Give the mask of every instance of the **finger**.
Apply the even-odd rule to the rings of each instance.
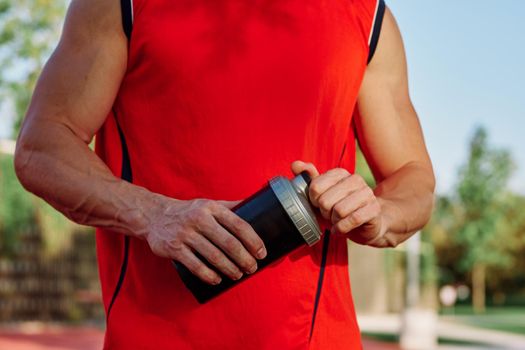
[[[344,197],[350,194],[363,189],[369,189],[371,195],[373,195],[372,191],[361,176],[357,175],[350,175],[349,175],[340,179],[339,181],[329,188],[324,191],[316,201],[324,218],[330,220],[332,215],[333,205]],[[344,169],[334,169],[331,171],[340,171],[339,176],[348,172]],[[338,176],[336,173],[332,173],[331,176]],[[316,191],[315,187],[313,191]]]
[[[312,179],[320,175],[317,169],[314,164],[310,163],[307,163],[299,160],[295,160],[291,165],[291,169],[294,174],[297,175],[306,170]]]
[[[252,273],[256,271],[257,267],[257,263],[255,259],[237,238],[218,222],[212,219],[212,223],[205,225],[200,232],[204,236],[223,251],[241,270],[247,273]]]
[[[196,251],[211,264],[223,273],[233,280],[237,280],[241,278],[243,274],[235,264],[228,259],[224,253],[209,241],[205,237],[200,234],[195,233],[187,243],[194,251]]]
[[[241,241],[243,246],[247,249],[252,256],[259,259],[263,259],[267,255],[266,249],[262,240],[259,236],[247,222],[227,208],[223,207],[214,212],[214,216],[218,222],[222,225]]]
[[[333,205],[330,218],[331,222],[334,224],[348,216],[355,211],[360,208],[372,202],[375,197],[374,196],[373,192],[370,188],[366,187],[356,191],[348,195]],[[321,202],[323,199],[321,197]]]
[[[313,179],[309,187],[309,198],[311,202],[315,207],[319,207],[319,199],[321,195],[334,185],[344,178],[351,176],[345,169],[337,168],[336,169],[332,169],[325,173]]]
[[[348,176],[343,178],[325,191],[317,200],[321,214],[325,219],[330,220],[333,212],[334,206],[345,198],[351,195],[352,191],[354,191],[353,187],[349,185],[351,177],[352,176]]]
[[[379,215],[379,205],[376,201],[374,203],[366,205],[363,207],[358,209],[343,219],[337,222],[332,228],[332,232],[345,234],[360,226],[367,223],[375,218]]]
[[[221,279],[219,275],[211,269],[204,264],[201,260],[196,257],[189,247],[185,246],[181,250],[177,259],[181,263],[193,274],[204,282],[212,285],[216,285],[220,283]]]

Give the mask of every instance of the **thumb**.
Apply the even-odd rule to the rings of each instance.
[[[295,160],[291,165],[291,169],[294,174],[297,175],[306,170],[312,179],[320,175],[316,167],[311,163],[307,163],[300,160]]]

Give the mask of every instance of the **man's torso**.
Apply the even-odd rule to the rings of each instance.
[[[350,120],[366,65],[369,33],[377,1],[261,1],[227,0],[209,1],[135,0],[133,33],[130,39],[128,68],[112,113],[97,137],[97,151],[116,175],[121,175],[122,152],[115,120],[119,123],[125,137],[133,173],[133,183],[177,199],[202,198],[236,200],[248,197],[275,175],[290,175],[289,164],[297,159],[313,162],[323,172],[344,163],[352,172],[355,148]],[[108,348],[194,349],[217,348],[269,349],[314,348],[359,348],[360,340],[349,287],[345,238],[333,236],[313,248],[301,248],[205,305],[199,305],[185,288],[168,260],[154,256],[143,241],[130,238],[125,271],[108,320],[106,342]],[[97,241],[104,302],[107,309],[115,294],[124,261],[123,236],[99,230]]]

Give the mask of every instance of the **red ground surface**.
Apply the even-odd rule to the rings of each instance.
[[[103,339],[103,331],[97,328],[83,327],[47,327],[27,326],[20,329],[16,328],[10,329],[0,329],[0,350],[93,350],[98,350],[102,349]],[[400,348],[397,346],[364,339],[364,350],[396,350]]]
[[[0,350],[88,350],[98,350],[102,349],[103,339],[104,333],[100,329],[83,327],[81,328],[54,328],[36,329],[26,329],[20,330],[14,329],[0,330]]]

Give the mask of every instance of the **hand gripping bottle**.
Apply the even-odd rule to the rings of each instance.
[[[306,244],[312,246],[320,240],[321,232],[313,210],[308,198],[308,189],[311,179],[307,173],[303,172],[292,180],[278,176],[270,180],[267,185],[232,209],[232,211],[249,223],[264,242],[268,255],[263,259],[258,261],[258,269],[253,275],[245,275],[240,279],[235,281],[224,275],[198,254],[198,257],[221,276],[222,280],[218,285],[210,285],[202,281],[194,275],[183,265],[174,260],[174,264],[183,282],[200,303],[204,303],[214,297],[252,276],[256,275],[258,271],[293,251],[297,248]]]

